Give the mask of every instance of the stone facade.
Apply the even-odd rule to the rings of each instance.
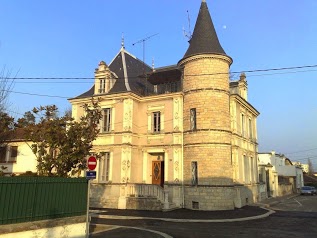
[[[187,185],[184,195],[186,208],[193,208],[193,204],[197,202],[200,210],[227,209],[233,209],[233,198],[232,187],[227,187],[233,185],[232,174],[231,151],[231,138],[229,96],[229,66],[232,62],[230,58],[225,56],[213,55],[208,54],[190,57],[180,62],[178,67],[183,67],[184,111],[183,109],[184,125],[184,184]],[[198,178],[198,182],[195,187],[191,187],[192,171],[192,162],[197,161]],[[191,131],[190,120],[190,110],[194,108],[196,111],[196,128]],[[225,74],[217,74],[222,71]]]
[[[257,140],[256,119],[259,114],[247,101],[247,89],[246,76],[242,74],[239,81],[229,81],[229,69],[233,59],[225,54],[216,36],[206,3],[203,1],[188,51],[177,65],[154,69],[147,68],[148,72],[142,79],[138,77],[146,66],[122,47],[117,55],[109,65],[101,61],[95,72],[95,84],[89,91],[71,100],[73,118],[78,119],[83,113],[81,106],[90,101],[92,97],[100,99],[100,106],[104,114],[100,126],[101,133],[93,143],[93,153],[105,153],[103,161],[98,162],[97,171],[98,175],[92,186],[92,202],[95,206],[128,209],[157,209],[158,203],[166,210],[172,207],[184,207],[189,209],[210,210],[222,210],[245,206],[259,199],[257,165]]]

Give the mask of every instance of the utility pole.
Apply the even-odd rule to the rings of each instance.
[[[151,38],[159,34],[160,33],[155,33],[157,34],[154,34],[150,36],[144,38],[132,44],[134,47],[137,44],[142,43],[143,59],[143,74],[145,78],[145,93],[147,96],[147,79],[145,69],[145,42]]]

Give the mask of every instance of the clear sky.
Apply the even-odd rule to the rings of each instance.
[[[188,31],[187,9],[189,11],[191,30],[193,30],[201,0],[45,0],[0,0],[0,66],[12,71],[12,76],[25,77],[93,77],[95,68],[102,59],[109,64],[121,47],[121,36],[123,31],[126,50],[141,59],[143,58],[142,44],[131,45],[143,38],[159,33],[145,43],[145,60],[151,66],[153,57],[157,67],[175,64],[182,58],[188,46],[187,40],[183,33],[183,27]],[[241,1],[231,0],[206,0],[220,41],[227,54],[233,58],[234,62],[231,67],[231,71],[236,72],[258,69],[266,69],[297,66],[317,65],[317,0],[289,0],[285,1],[267,0],[263,1],[245,0]],[[288,155],[292,161],[299,160],[306,163],[308,156],[317,165],[317,67],[292,70],[247,73],[249,92],[249,102],[261,113],[257,121],[258,131],[259,152],[267,152],[272,150]],[[74,97],[88,90],[92,85],[92,80],[65,80],[59,79],[51,80],[17,79],[10,97],[11,104],[9,109],[15,117],[20,117],[24,112],[41,105],[56,104],[62,112],[71,107],[66,98]],[[17,92],[58,96],[61,98],[21,94]]]

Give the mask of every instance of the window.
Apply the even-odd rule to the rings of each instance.
[[[247,156],[245,155],[243,156],[244,160],[244,176],[245,180],[244,180],[246,184],[250,183],[250,171],[249,160]]]
[[[1,146],[0,149],[0,162],[4,163],[9,162],[16,162],[18,153],[18,146]]]
[[[196,108],[191,108],[190,111],[190,130],[194,130],[198,129],[196,127]]]
[[[259,181],[260,183],[264,183],[264,178],[263,175],[264,177],[264,172],[265,172],[263,168],[262,167],[259,171]]]
[[[105,93],[106,84],[106,80],[104,79],[100,79],[99,82],[100,84],[99,89],[99,93]]]
[[[241,114],[241,133],[244,138],[245,135],[245,121],[244,114]]]
[[[18,153],[18,146],[10,146],[10,154],[9,161],[12,162],[16,162]]]
[[[111,108],[107,108],[103,110],[102,123],[103,121],[102,126],[102,132],[110,132],[111,130]]]
[[[99,165],[99,182],[109,182],[110,178],[110,154],[111,153],[107,152],[100,158]]]
[[[250,117],[249,120],[249,138],[252,139],[253,138],[252,127],[252,121]]]
[[[6,162],[6,146],[0,146],[0,162]]]
[[[192,161],[191,164],[192,180],[192,185],[198,185],[198,170],[197,161]]]
[[[152,130],[155,134],[156,133],[160,132],[161,128],[160,124],[161,122],[161,113],[159,112],[153,112],[152,115]]]

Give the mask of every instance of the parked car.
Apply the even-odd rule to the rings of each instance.
[[[303,186],[301,189],[301,195],[312,195],[317,194],[317,191],[315,187],[311,186]]]

